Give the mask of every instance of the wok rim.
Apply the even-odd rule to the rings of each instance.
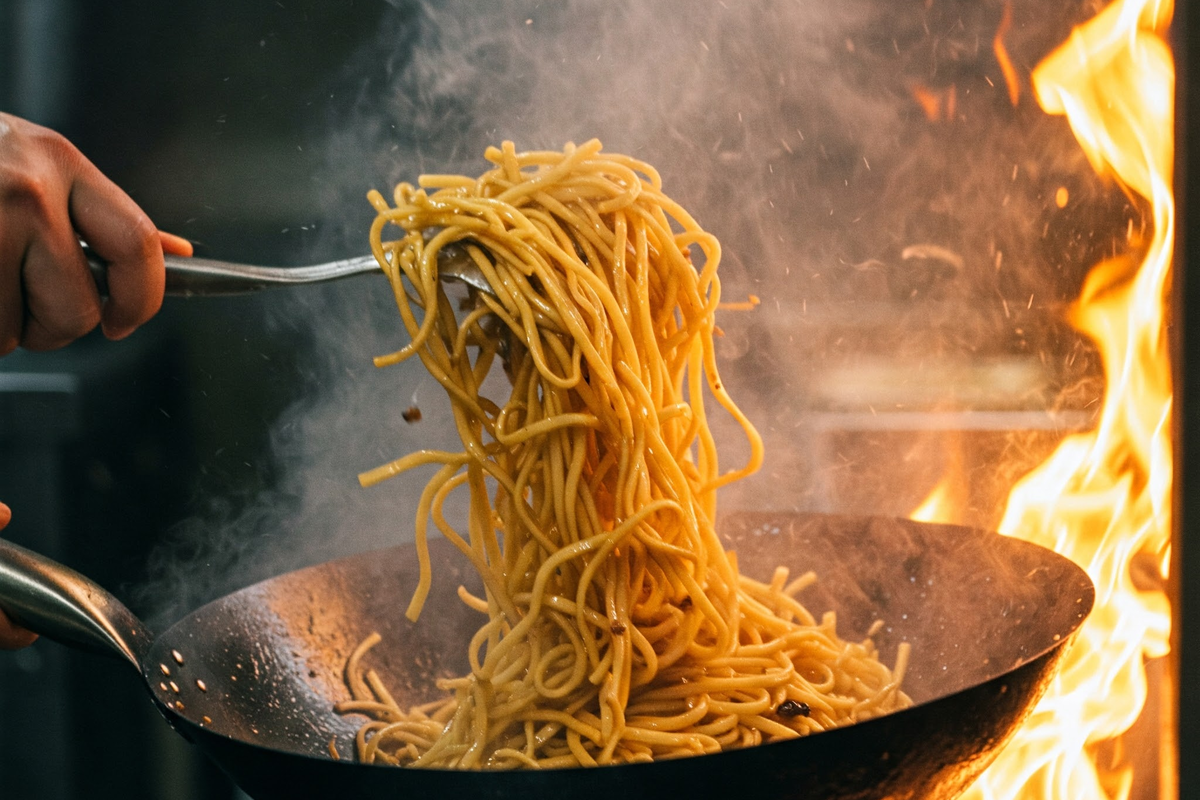
[[[536,775],[557,777],[636,767],[648,770],[703,758],[707,763],[718,757],[745,758],[744,754],[798,745],[817,737],[834,747],[838,738],[848,735],[858,736],[866,726],[877,727],[885,721],[889,724],[906,714],[923,713],[931,706],[946,703],[997,684],[1012,676],[1037,669],[1034,665],[1045,660],[1052,671],[1094,608],[1096,587],[1085,570],[1069,558],[1039,544],[994,531],[962,525],[921,522],[905,518],[875,515],[832,514],[802,512],[792,515],[798,518],[812,518],[896,521],[905,525],[918,525],[930,530],[939,528],[1004,539],[1007,545],[1034,551],[1058,560],[1072,575],[1072,586],[1080,590],[1079,609],[1069,630],[1061,633],[1058,639],[1012,663],[1007,669],[989,678],[913,704],[905,708],[858,722],[782,741],[768,742],[753,746],[644,762],[533,769],[463,769],[360,763],[355,755],[340,757],[271,747],[216,731],[182,714],[160,699],[154,689],[158,678],[150,672],[151,665],[158,663],[157,653],[170,652],[165,643],[173,632],[217,605],[240,593],[253,591],[284,577],[359,558],[375,558],[413,548],[412,542],[352,554],[276,575],[241,588],[196,608],[154,637],[141,670],[142,680],[156,707],[175,731],[207,753],[211,749],[200,740],[214,737],[232,747],[247,748],[262,753],[302,759],[313,764],[337,766],[342,769],[371,769],[384,773],[398,770],[429,775],[490,775],[499,780],[521,781],[526,778],[504,778],[499,776],[525,776]],[[1044,692],[1044,686],[1021,713],[1021,721],[1029,716]],[[337,715],[331,706],[329,714]]]

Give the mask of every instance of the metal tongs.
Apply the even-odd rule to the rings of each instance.
[[[290,267],[272,267],[229,262],[204,258],[164,255],[166,271],[166,294],[172,296],[224,296],[250,293],[271,287],[316,284],[376,272],[381,268],[373,255],[364,256],[308,266]],[[464,246],[452,243],[438,251],[439,279],[459,282],[494,296],[495,292]],[[84,244],[88,264],[101,295],[107,295],[107,263]]]

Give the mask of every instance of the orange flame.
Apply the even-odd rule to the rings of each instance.
[[[943,90],[935,90],[918,83],[914,83],[909,86],[910,93],[930,122],[953,121],[956,114],[956,108],[957,90],[954,84]]]
[[[1017,107],[1020,97],[1020,85],[1017,72],[1008,54],[1004,39],[1011,27],[1012,21],[1012,7],[1011,0],[1005,0],[1001,20],[993,40],[993,51],[1006,83],[1011,104]]]
[[[1095,169],[1114,178],[1140,204],[1149,204],[1153,223],[1148,240],[1129,232],[1127,254],[1104,261],[1093,269],[1071,314],[1071,322],[1099,346],[1108,384],[1104,405],[1095,431],[1068,437],[1045,463],[1021,480],[1011,492],[1000,530],[1057,550],[1085,568],[1097,586],[1097,605],[1066,657],[1059,677],[1018,736],[967,795],[976,800],[1007,798],[1127,798],[1134,779],[1132,768],[1121,760],[1120,738],[1138,717],[1148,695],[1144,659],[1164,656],[1169,650],[1170,611],[1163,586],[1169,566],[1172,465],[1170,372],[1164,306],[1169,286],[1175,219],[1172,192],[1174,66],[1164,38],[1173,10],[1171,1],[1117,0],[1071,36],[1034,71],[1033,82],[1040,104],[1050,114],[1064,114]],[[1134,579],[1134,560],[1158,573],[1154,580]]]
[[[953,488],[952,476],[947,475],[909,515],[912,520],[920,522],[943,523],[950,523],[955,521],[955,510],[956,506],[951,499]]]

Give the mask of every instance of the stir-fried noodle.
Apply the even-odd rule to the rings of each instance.
[[[720,300],[718,241],[667,195],[654,168],[590,142],[555,152],[517,153],[510,142],[485,153],[494,168],[477,178],[436,174],[396,187],[393,206],[375,191],[369,198],[379,213],[371,230],[372,250],[390,279],[410,344],[376,362],[383,367],[416,355],[448,393],[463,450],[416,452],[360,476],[367,486],[417,466],[438,467],[421,495],[415,527],[421,579],[406,614],[417,619],[432,581],[426,543],[430,521],[466,555],[482,578],[483,597],[459,589],[461,600],[481,613],[481,624],[469,646],[470,673],[441,683],[446,696],[418,707],[400,707],[368,664],[377,635],[362,643],[346,665],[352,699],[337,710],[369,717],[358,736],[358,757],[367,762],[467,768],[554,767],[629,762],[710,752],[802,735],[879,715],[909,703],[899,688],[907,653],[902,649],[894,672],[880,663],[872,643],[838,639],[832,614],[818,621],[793,597],[813,576],[791,579],[782,567],[767,584],[739,575],[735,554],[724,550],[714,528],[717,489],[756,470],[762,461],[762,441],[719,379],[714,349],[715,316]],[[466,246],[494,293],[472,291],[470,308],[460,308],[448,298],[438,277],[438,250],[455,242]],[[750,443],[749,464],[723,474],[707,415],[713,400],[739,423]],[[441,511],[448,494],[466,484],[470,513],[465,532],[451,526]],[[511,388],[507,397],[485,397],[480,390],[497,357],[503,360]],[[404,235],[386,242],[389,225]]]

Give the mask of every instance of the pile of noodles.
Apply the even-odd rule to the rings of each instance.
[[[365,486],[423,464],[438,466],[420,499],[415,532],[422,573],[407,615],[416,620],[431,584],[426,542],[429,520],[468,557],[482,579],[485,596],[458,595],[481,613],[481,625],[470,644],[470,674],[440,682],[447,695],[420,707],[400,708],[368,663],[377,635],[362,643],[346,666],[352,699],[337,710],[367,715],[356,742],[360,761],[458,768],[558,767],[644,761],[753,745],[844,725],[907,705],[900,687],[906,651],[893,672],[880,663],[872,643],[839,640],[831,614],[817,622],[794,597],[812,576],[790,580],[783,568],[766,584],[742,576],[714,530],[717,489],[759,468],[762,442],[720,381],[714,354],[715,315],[720,299],[718,242],[662,191],[661,178],[650,166],[590,142],[555,152],[516,153],[511,143],[486,151],[493,168],[478,178],[434,174],[396,188],[393,206],[375,191],[371,247],[391,281],[410,344],[376,363],[387,366],[416,355],[447,392],[463,447],[460,452],[419,451],[360,476]],[[467,309],[449,300],[438,277],[438,250],[452,243],[464,243],[495,293],[475,292]],[[752,451],[746,467],[722,474],[707,418],[706,395],[743,427]],[[470,517],[465,531],[455,530],[441,512],[448,494],[466,484]],[[503,360],[511,388],[507,397],[486,398],[480,388],[497,358]],[[383,241],[389,225],[401,229],[400,239]]]

